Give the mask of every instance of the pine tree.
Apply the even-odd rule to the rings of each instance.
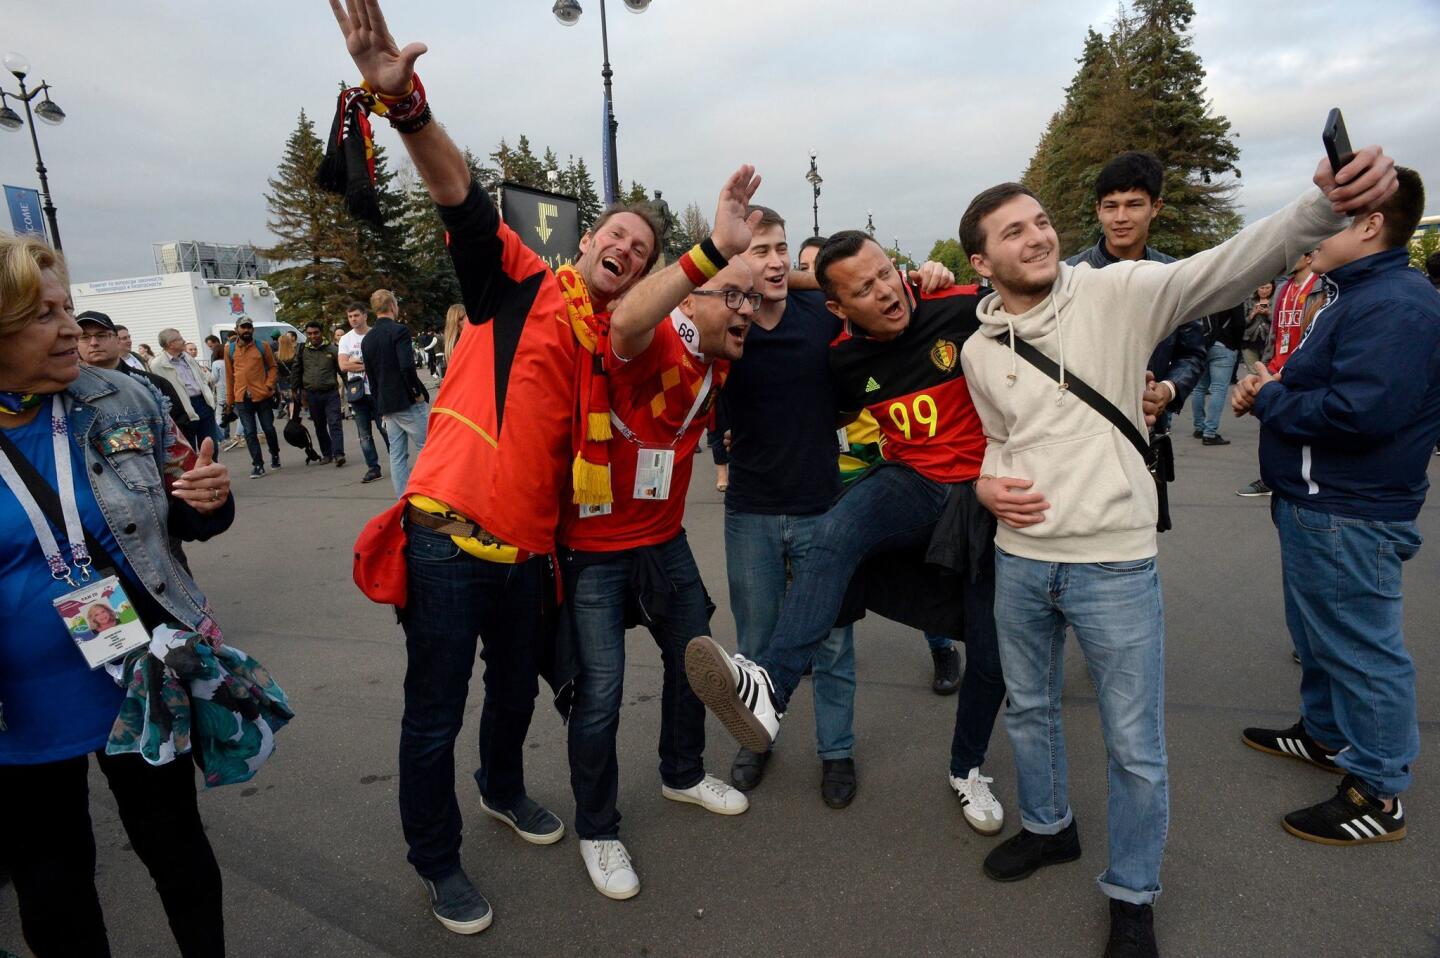
[[[445,228],[427,188],[413,170],[407,168],[397,178],[404,207],[399,221],[403,232],[411,270],[409,312],[433,321],[443,315],[450,305],[461,300],[460,288],[444,240]]]
[[[304,110],[300,111],[296,129],[289,135],[276,175],[268,179],[269,190],[265,195],[268,211],[267,225],[279,243],[260,252],[268,259],[285,265],[267,277],[281,310],[281,318],[300,328],[312,320],[323,322],[343,309],[343,304],[355,295],[350,291],[345,263],[354,256],[349,228],[354,222],[343,208],[343,199],[320,188],[314,180],[325,150]]]
[[[566,185],[565,192],[577,198],[581,233],[589,229],[603,210],[602,203],[594,182],[582,157],[570,156],[563,174]]]
[[[1135,0],[1133,11],[1122,6],[1107,37],[1089,29],[1075,77],[1066,91],[1064,105],[1053,115],[1022,178],[1043,201],[1059,233],[1063,253],[1069,254],[1095,241],[1099,233],[1094,214],[1094,181],[1102,166],[1121,151],[1146,150],[1157,154],[1165,168],[1164,209],[1151,230],[1151,246],[1183,257],[1221,242],[1240,226],[1233,205],[1234,185],[1219,178],[1240,175],[1228,120],[1213,113],[1204,92],[1204,70],[1187,31],[1195,13],[1191,0]]]
[[[650,202],[651,198],[644,185],[636,181],[632,180],[630,188],[628,192],[624,193],[618,198],[619,202],[631,204],[645,204]]]

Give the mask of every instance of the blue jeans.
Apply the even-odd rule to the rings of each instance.
[[[1204,436],[1215,436],[1218,432],[1221,419],[1227,405],[1228,392],[1239,353],[1216,341],[1209,346],[1206,366],[1192,393],[1192,416],[1195,429],[1201,431]]]
[[[663,596],[649,596],[642,605],[649,613],[648,629],[660,650],[663,669],[659,747],[659,772],[664,785],[677,789],[691,788],[703,779],[704,707],[689,685],[684,668],[684,649],[691,639],[709,632],[708,599],[684,532],[669,541],[651,548],[647,558],[628,551],[605,561],[593,561],[593,553],[580,565],[573,553],[565,556],[568,612],[575,636],[579,665],[568,735],[571,782],[576,802],[575,832],[583,840],[616,839],[621,816],[617,808],[619,779],[616,739],[623,700],[626,609],[640,598],[633,584],[635,563],[654,559],[669,584]]]
[[[942,651],[951,648],[951,638],[947,636],[927,632],[922,634],[929,648],[932,652],[937,651]]]
[[[772,515],[725,510],[725,550],[732,612],[736,623],[738,650],[752,661],[760,656],[768,645],[787,590],[787,565],[797,565],[804,560],[821,515]],[[852,626],[831,629],[816,650],[813,669],[817,753],[823,761],[850,757],[853,749],[854,698],[856,683]]]
[[[523,751],[538,689],[538,648],[544,637],[542,614],[549,584],[542,557],[514,565],[486,562],[460,550],[449,536],[414,525],[406,529],[407,605],[399,614],[406,639],[407,662],[399,756],[399,807],[411,863],[422,877],[438,880],[459,867],[462,819],[454,788],[454,744],[462,725],[478,639],[483,643],[485,697],[480,716],[478,787],[491,807],[510,807],[524,795]]]
[[[783,712],[804,671],[831,630],[839,614],[850,579],[867,555],[926,545],[944,506],[949,487],[902,467],[885,467],[855,484],[815,523],[804,560],[792,566],[792,581],[767,648],[755,660],[768,670],[775,687],[778,708]]]
[[[380,464],[376,450],[373,429],[375,419],[372,398],[367,396],[350,402],[362,455],[368,468],[378,470]]]
[[[392,481],[397,497],[403,495],[413,463],[420,453],[426,440],[429,410],[428,403],[418,402],[403,410],[384,415],[384,428],[388,439]]]
[[[273,411],[269,398],[260,401],[242,400],[238,407],[238,413],[253,466],[260,469],[264,464],[257,425],[258,420],[259,430],[263,430],[273,462],[279,459],[279,444],[273,421]]]
[[[196,417],[191,422],[190,428],[185,431],[186,437],[198,452],[201,444],[205,438],[210,438],[214,441],[218,458],[219,435],[216,422],[215,409],[204,400],[203,395],[188,397]]]
[[[1160,867],[1168,826],[1168,763],[1164,735],[1163,693],[1164,623],[1160,584],[1155,558],[1111,563],[1053,563],[1015,557],[997,547],[995,605],[1000,654],[1009,695],[1005,718],[1017,768],[1022,827],[1038,834],[1056,834],[1074,819],[1068,800],[1068,769],[1061,717],[1064,639],[1067,624],[1074,630],[1096,691],[1108,757],[1108,868],[1098,878],[1105,895],[1131,903],[1150,904],[1160,892]]]
[[[1287,625],[1302,664],[1301,707],[1306,731],[1325,746],[1343,748],[1335,762],[1367,783],[1377,794],[1388,797],[1403,793],[1412,783],[1412,765],[1419,751],[1415,666],[1404,644],[1402,628],[1402,564],[1417,554],[1422,541],[1415,522],[1367,520],[1314,511],[1275,496],[1271,511],[1279,532]]]
[[[307,390],[307,398],[312,421],[316,428],[317,439],[322,457],[345,457],[344,438],[340,404],[341,397],[338,390]]]

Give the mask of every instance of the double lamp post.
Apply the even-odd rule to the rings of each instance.
[[[35,117],[51,125],[59,125],[65,118],[65,112],[49,98],[49,85],[43,81],[33,90],[27,89],[25,80],[30,71],[30,65],[27,59],[18,53],[10,52],[3,57],[3,66],[18,80],[20,92],[16,94],[0,88],[0,127],[12,131],[20,129],[26,122],[8,105],[8,98],[12,97],[23,103],[32,141],[43,200],[43,207],[49,226],[51,242],[57,251],[62,249],[55,208],[50,195],[46,168],[41,157],[36,130]],[[41,95],[45,98],[31,111],[31,101]]]

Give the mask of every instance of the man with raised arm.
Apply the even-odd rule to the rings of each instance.
[[[569,725],[569,754],[581,855],[595,889],[611,899],[627,899],[640,892],[639,876],[619,835],[617,733],[623,696],[626,627],[644,624],[659,646],[663,667],[659,753],[662,797],[722,815],[738,815],[749,808],[745,795],[704,770],[704,710],[683,672],[684,649],[692,638],[709,632],[710,602],[681,524],[695,451],[716,396],[728,377],[731,361],[739,359],[762,297],[745,253],[758,211],[747,221],[748,203],[760,180],[747,165],[733,175],[721,192],[712,234],[669,267],[636,286],[617,308],[608,330],[600,329],[595,376],[603,383],[588,390],[589,416],[603,417],[610,429],[604,452],[610,494],[564,510],[560,529],[569,621],[579,657],[576,699]]]
[[[458,149],[433,117],[424,88],[413,68],[425,45],[396,46],[376,0],[330,0],[350,56],[386,112],[445,222],[470,324],[461,337],[431,413],[428,436],[398,505],[370,522],[356,547],[356,581],[370,598],[397,606],[406,638],[407,664],[400,750],[399,808],[411,862],[424,882],[436,918],[451,931],[470,935],[489,927],[492,909],[460,867],[461,815],[454,787],[454,741],[461,728],[478,638],[484,645],[486,699],[479,718],[479,808],[534,844],[554,843],[564,834],[561,821],[525,793],[522,754],[537,692],[545,614],[555,594],[550,560],[577,432],[576,368],[589,362],[581,331],[648,271],[657,256],[657,231],[642,208],[610,208],[582,238],[580,260],[556,274],[501,220],[490,198],[473,181]]]
[[[960,221],[960,238],[973,267],[996,288],[979,306],[980,330],[962,348],[962,364],[988,441],[976,493],[999,520],[994,559],[996,627],[1008,692],[1006,722],[1017,770],[1021,830],[986,856],[983,870],[996,881],[1022,880],[1041,868],[1080,857],[1078,830],[1067,792],[1068,771],[1060,708],[1066,627],[1072,628],[1094,682],[1108,757],[1108,866],[1098,878],[1110,912],[1109,958],[1148,958],[1159,954],[1152,921],[1169,813],[1163,691],[1165,627],[1156,554],[1157,493],[1141,452],[1146,417],[1140,400],[1147,360],[1156,344],[1194,317],[1234,303],[1345,223],[1345,215],[1374,206],[1396,187],[1393,161],[1371,146],[1340,171],[1342,187],[1323,161],[1313,180],[1320,187],[1212,249],[1175,263],[1124,260],[1099,269],[1058,263],[1057,235],[1041,202],[1020,184],[1004,183],[977,194]]]

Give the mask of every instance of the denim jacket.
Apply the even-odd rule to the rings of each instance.
[[[115,371],[82,366],[79,376],[65,392],[70,433],[84,454],[86,473],[97,501],[115,539],[144,588],[174,622],[209,638],[220,639],[220,632],[203,593],[169,548],[169,535],[184,541],[203,541],[228,529],[234,518],[233,496],[222,508],[205,515],[169,494],[165,480],[175,478],[184,468],[182,461],[191,451],[169,420],[161,395],[147,383]]]

